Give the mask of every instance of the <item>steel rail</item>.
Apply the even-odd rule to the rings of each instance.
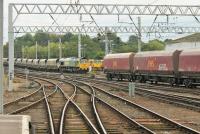
[[[126,119],[135,125],[139,126],[137,127],[144,130],[142,131],[145,131],[152,134],[156,134],[154,132],[142,125],[136,121],[132,119],[126,115],[115,108],[110,105],[106,105],[109,106],[110,109],[115,111],[125,118]],[[93,94],[87,91],[83,88],[77,85],[76,86],[81,89],[86,93],[89,95],[91,95]],[[89,85],[85,83],[80,81],[76,81],[79,82],[88,86]],[[101,99],[96,96],[93,97],[99,100]],[[108,104],[106,102],[102,100],[104,103],[104,104]]]
[[[80,113],[82,113],[83,118],[87,121],[88,125],[92,128],[93,132],[97,134],[101,134],[96,128],[87,116],[76,103],[72,100],[69,102],[72,103]]]
[[[59,88],[67,100],[67,101],[64,106],[62,112],[61,118],[60,121],[59,134],[63,134],[64,130],[63,131],[64,127],[64,121],[65,115],[67,108],[67,107],[70,103],[74,105],[77,110],[82,114],[82,116],[87,123],[88,125],[94,133],[100,134],[100,133],[96,128],[92,122],[90,120],[79,107],[78,105],[75,105],[75,102],[73,100],[76,95],[77,90],[77,86],[72,83],[67,81],[62,81],[69,84],[73,86],[75,90],[74,91],[72,95],[73,96],[68,97],[70,96],[66,95],[62,88],[58,85],[57,87]],[[54,77],[53,79],[55,79]]]
[[[144,84],[140,83],[139,86],[142,87],[146,87],[156,89],[163,91],[167,91],[179,93],[187,93],[196,95],[200,95],[200,90],[197,88],[194,89],[193,87],[193,89],[189,88],[181,87],[183,86],[177,87],[173,87],[173,88],[169,85],[166,83],[159,83],[155,85],[155,84],[146,83]]]
[[[44,97],[32,103],[27,106],[25,106],[14,111],[10,113],[7,114],[16,114],[24,111],[30,108],[39,103],[43,100],[44,100]],[[38,78],[39,79],[50,83],[54,85],[56,85],[52,82],[44,79]],[[47,96],[50,96],[54,94],[56,90],[49,95]],[[35,78],[36,77],[28,76],[31,78]],[[41,90],[41,89],[40,88],[40,90]],[[12,103],[12,102],[11,101],[11,103]]]
[[[44,85],[42,89],[43,89],[44,98],[47,110],[49,119],[50,126],[51,134],[55,134],[54,122],[53,121],[52,112],[50,107],[49,104],[46,93],[44,87]]]
[[[118,85],[119,85],[119,84],[118,83]]]
[[[16,110],[10,113],[7,114],[17,114],[22,112],[40,103],[43,101],[44,101],[45,97],[42,98],[30,104],[29,105]],[[55,95],[56,90],[55,90],[50,94],[49,93],[48,97],[53,95],[54,93]]]
[[[99,116],[99,113],[97,111],[95,100],[96,95],[93,87],[86,83],[82,83],[88,86],[92,91],[92,94],[90,94],[91,97],[93,110],[95,114],[95,117],[100,128],[101,128],[101,132],[104,134],[107,134],[107,132]],[[79,82],[81,81],[76,81]]]
[[[116,95],[104,90],[101,88],[94,86],[93,86],[94,88],[100,91],[101,91],[106,94],[112,97],[117,98],[117,99],[125,102],[126,103],[141,109],[150,113],[153,115],[158,117],[164,120],[177,126],[181,129],[186,131],[190,133],[199,134],[200,134],[200,132],[197,131],[181,124],[168,118],[163,116],[148,109],[142,106],[128,100],[124,98],[117,95]]]
[[[92,102],[92,107],[95,114],[95,117],[99,126],[101,129],[101,133],[107,134],[107,132],[101,120],[97,111],[96,105],[95,102],[95,92],[93,88],[93,86],[92,88],[89,84],[85,83],[84,84],[90,87],[92,91],[92,94],[90,94]],[[70,80],[75,81],[71,78],[67,78]],[[77,88],[77,85],[73,85],[76,86]],[[66,82],[65,80],[64,82]]]
[[[160,100],[171,103],[185,107],[191,109],[198,111],[200,111],[200,99],[191,97],[188,97],[180,95],[166,94],[153,91],[150,90],[145,88],[136,87],[136,93],[143,96],[145,95],[155,99]],[[127,88],[129,86],[127,85],[117,83],[109,82],[101,80],[95,80],[97,84],[98,83],[102,83],[106,84],[111,87],[115,85],[118,86],[117,88],[118,88],[120,87],[119,86]],[[85,78],[81,80],[85,80],[88,78]],[[122,90],[126,91],[128,90],[122,89],[120,88]],[[175,101],[172,101],[173,100]]]
[[[70,101],[71,100],[67,100],[67,101],[64,106],[62,112],[60,122],[59,130],[59,134],[63,134],[64,132],[64,126],[65,114]]]
[[[198,111],[200,111],[200,99],[196,98],[183,96],[179,95],[167,94],[157,92],[149,90],[144,88],[136,87],[136,93],[144,96],[144,95],[157,99],[161,100],[175,104]],[[122,86],[127,88],[129,86],[126,86],[122,84],[116,84],[114,85]]]
[[[65,97],[66,100],[67,98],[67,101],[64,106],[62,112],[60,122],[59,130],[59,134],[63,134],[64,132],[64,123],[65,115],[66,111],[71,99],[73,99],[75,96],[77,91],[76,86],[71,83],[68,82],[68,84],[69,84],[73,85],[74,89],[74,91],[72,95],[73,96],[70,96],[66,95],[64,91],[63,91],[59,85],[58,86],[59,90],[60,89],[62,93]]]
[[[112,106],[111,105],[100,98],[96,96],[96,99],[102,103],[113,109],[114,111],[119,113],[120,114],[124,117],[128,119],[129,119],[130,122],[134,122],[138,127],[139,129],[143,129],[144,132],[144,128],[145,127],[146,128],[145,132],[146,130],[147,132],[152,134],[156,134],[156,133],[149,129],[142,125],[136,121],[132,119],[128,116],[122,112],[118,110]]]
[[[175,125],[179,125],[177,126],[181,129],[183,129],[192,133],[198,133],[199,134],[200,132],[199,132],[188,127],[184,126],[181,124],[174,121],[163,116],[156,113],[152,112],[154,111],[150,111],[149,109],[149,111],[154,113],[152,114],[156,114],[154,115],[159,116],[169,122],[173,123]],[[146,109],[148,111],[148,109],[145,108],[136,104],[125,99],[118,96],[116,96],[114,95],[115,98],[120,98],[120,100],[122,100],[126,102],[127,102],[132,105],[136,105],[137,107]],[[112,97],[113,94],[108,93],[108,95],[111,95]],[[94,85],[93,87],[95,87]]]
[[[143,87],[148,86],[148,88],[152,88],[156,89],[154,88],[158,89],[163,88],[168,91],[172,91],[176,92],[175,91],[179,90],[180,93],[187,93],[196,94],[194,95],[200,94],[200,92],[197,88],[195,89],[190,90],[192,89],[190,88],[186,88],[183,86],[178,85],[180,86],[178,87],[173,87],[173,90],[172,89],[171,85],[170,85],[167,83],[159,83],[156,85],[155,85],[148,83],[142,84],[144,83],[138,83],[139,86],[141,87],[141,86]],[[95,78],[94,80],[99,81],[106,82],[104,81],[108,82],[105,78]],[[83,77],[85,78],[80,78],[83,79],[91,79],[91,77]],[[119,81],[115,82],[117,81],[112,81],[112,83],[120,84],[119,83]],[[120,83],[123,83],[121,84],[127,83],[129,82],[125,81]],[[77,77],[81,77],[83,76],[79,76]]]
[[[106,91],[101,88],[94,86],[93,87],[95,88],[102,91],[103,92],[118,99],[123,100],[123,101],[132,105],[137,105],[137,107],[144,109],[145,109],[150,112],[156,115],[157,116],[159,116],[164,119],[168,121],[169,122],[173,123],[174,125],[178,125],[180,128],[185,129],[185,130],[190,132],[193,133],[197,133],[199,134],[200,132],[197,131],[181,124],[174,121],[168,118],[154,112],[139,105],[128,100],[121,97],[108,92],[109,91]],[[115,83],[115,84],[120,86],[123,84]],[[112,84],[109,82],[107,82],[107,84]],[[160,95],[156,96],[159,97],[160,97]],[[174,101],[169,101],[172,102]],[[125,87],[127,87],[126,85]]]
[[[16,99],[14,101],[10,101],[10,102],[4,104],[3,106],[6,107],[9,105],[11,105],[20,101],[28,98],[34,95],[39,92],[42,88],[42,87],[41,83],[40,86],[37,90],[32,93],[29,94]]]
[[[150,90],[145,87],[140,88],[142,87],[136,87],[136,89],[139,89],[141,91],[146,91],[157,94],[162,95],[169,96],[170,97],[174,97],[181,100],[187,102],[185,101],[189,101],[193,103],[196,103],[196,105],[200,105],[200,98],[189,97],[187,96],[180,95],[176,95],[168,93],[166,94],[155,91]],[[100,80],[95,80],[97,81],[109,84],[110,84],[126,87],[126,88],[129,86],[127,85],[116,83],[109,82]]]
[[[55,134],[54,130],[54,126],[52,126],[52,118],[50,112],[51,114],[50,108],[48,104],[47,98],[50,96],[51,96],[56,93],[56,90],[55,90],[50,94],[47,96],[44,90],[44,86],[43,85],[42,89],[44,97],[30,104],[29,105],[16,110],[10,113],[7,114],[16,114],[27,110],[28,109],[29,109],[34,106],[42,102],[43,101],[45,101],[47,110],[49,116],[48,120],[49,118],[49,123],[51,130],[51,134]],[[43,80],[46,81],[54,85],[56,85],[54,83],[47,80]],[[42,78],[37,78],[40,79]]]
[[[62,113],[60,125],[60,134],[62,134],[63,130],[63,126],[62,126],[64,122],[64,114],[66,110],[69,103],[73,100],[75,96],[77,91],[76,87],[78,86],[76,85],[73,84],[73,83],[66,81],[62,81],[69,84],[70,84],[74,86],[75,90],[71,97],[67,96],[66,95],[60,86],[58,86],[58,87],[66,98],[67,100],[68,98],[69,102],[67,101],[63,109],[64,110],[65,110],[64,112],[63,110]],[[91,97],[93,108],[95,115],[97,121],[101,129],[101,132],[105,133],[103,134],[107,134],[107,133],[101,121],[97,111],[96,108],[95,101],[94,103],[95,98],[94,100],[95,97],[92,94]],[[82,114],[84,118],[91,127],[95,132],[100,133],[92,123],[89,119],[84,113],[78,106],[78,105],[75,106],[79,108],[77,110],[82,113]],[[48,78],[55,79],[55,76],[54,78],[50,77]],[[94,90],[93,88],[93,93],[95,94]],[[72,102],[73,106],[74,105],[75,101],[74,103]],[[71,78],[70,80],[72,80]]]
[[[83,118],[86,122],[87,124],[91,129],[94,133],[99,134],[100,134],[100,133],[92,123],[89,119],[79,107],[73,102],[72,98],[74,98],[76,94],[75,95],[76,91],[77,90],[75,90],[72,96],[71,97],[70,99],[69,97],[69,102],[67,101],[63,108],[61,117],[60,124],[59,133],[62,133],[63,132],[64,118],[65,112],[67,108],[68,105],[70,105],[66,103],[72,103],[75,107],[81,114]],[[66,98],[67,100],[68,98],[68,97],[64,92],[61,87],[57,85],[58,89],[60,89],[63,94]],[[57,80],[54,76],[54,78],[49,77],[49,79],[52,79]],[[68,84],[70,84],[69,81]],[[37,78],[40,79],[42,78]]]

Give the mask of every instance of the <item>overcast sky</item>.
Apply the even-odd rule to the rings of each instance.
[[[200,5],[200,0],[79,0],[81,4],[85,3],[96,4],[148,4],[155,5],[153,4],[160,5]],[[9,3],[62,3],[64,4],[76,1],[74,0],[5,0],[4,7],[5,12],[4,17],[4,41],[5,43],[8,39],[7,34],[8,30],[8,8],[7,8]],[[45,15],[37,16],[30,16],[21,15],[16,22],[15,25],[39,25],[43,24],[46,25],[50,25],[52,24],[52,20],[49,16]],[[195,26],[199,26],[199,25],[193,17],[170,17],[170,23],[173,23],[177,25],[184,26]],[[52,16],[57,20],[60,25],[80,25],[79,18],[78,16],[56,15]],[[98,16],[94,16],[95,20],[97,21],[98,25],[122,25],[117,22],[117,18],[116,16],[102,17]],[[157,38],[165,39],[166,38],[176,38],[184,35],[177,35],[170,34],[166,35],[162,35],[162,37],[159,36],[161,35],[151,35],[151,37],[150,38],[145,35],[143,35],[143,40],[145,40]],[[142,25],[149,26],[151,25],[155,17],[156,16],[142,16]],[[127,17],[122,17],[121,16],[120,21],[126,22],[130,22],[129,18]],[[118,34],[126,41],[129,35],[130,34]],[[157,21],[162,22],[160,21],[164,22],[166,21],[166,17],[159,17]],[[90,20],[87,16],[83,16],[84,21],[85,20]],[[133,16],[135,21],[137,16]],[[14,35],[17,36],[22,36],[20,35]]]

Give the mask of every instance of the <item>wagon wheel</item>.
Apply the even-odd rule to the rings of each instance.
[[[183,84],[186,86],[184,87],[191,88],[193,84],[193,81],[190,79],[184,79]]]
[[[136,80],[135,76],[131,76],[132,81],[136,81]]]
[[[150,84],[152,85],[154,81],[152,80],[150,80]]]
[[[120,80],[123,81],[123,76],[124,75],[120,74]]]
[[[119,81],[121,80],[121,76],[119,75],[117,75],[118,82]]]
[[[127,79],[129,79],[127,80],[131,82],[132,81],[132,77],[129,75]]]
[[[158,81],[156,79],[155,84],[158,84]]]
[[[112,78],[110,74],[108,74],[106,75],[107,79],[108,80],[112,80]]]
[[[137,76],[136,79],[141,83],[144,81],[142,76]]]
[[[169,78],[169,83],[172,87],[173,86],[176,84],[176,79],[174,78]]]

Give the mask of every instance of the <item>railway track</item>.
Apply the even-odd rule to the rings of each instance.
[[[39,88],[35,90],[31,93],[27,95],[21,97],[13,101],[9,102],[5,104],[4,105],[4,111],[5,113],[9,113],[9,111],[14,111],[18,109],[22,108],[29,105],[34,102],[42,98],[43,96],[42,91],[41,93],[42,87],[42,85],[44,85],[50,88],[48,89],[51,90],[52,90],[52,83],[50,83],[47,81],[38,80],[34,80],[37,84],[38,82]],[[17,76],[22,78],[24,77],[22,76]]]
[[[166,88],[167,91],[170,88],[166,87],[161,87],[159,89],[159,86],[154,89],[154,86],[150,86],[146,87],[145,85],[141,84],[139,84],[136,88],[136,93],[143,96],[155,99],[156,100],[163,101],[168,103],[173,104],[190,109],[198,111],[200,111],[200,99],[198,95],[193,96],[186,94],[183,93],[179,94],[174,93],[170,91],[170,92],[165,91],[164,93],[165,88]],[[86,78],[79,78],[78,79],[88,81],[92,81],[96,83],[99,83],[103,84],[107,86],[113,87],[115,88],[124,90],[124,89],[128,89],[127,83],[121,83],[110,81],[110,82],[102,80],[94,79],[92,79],[88,77]],[[75,76],[72,77],[76,79],[78,78],[76,76]],[[125,90],[125,92],[129,91],[127,90]],[[190,91],[191,93],[191,90]]]
[[[199,88],[187,88],[183,86],[177,87],[176,86],[172,87],[168,84],[164,83],[160,83],[156,84],[157,85],[147,82],[149,83],[137,83],[138,87],[144,88],[147,87],[151,89],[154,89],[163,91],[167,91],[177,93],[185,93],[193,95],[200,95],[200,91]],[[94,79],[94,78],[92,78],[87,75],[68,75],[70,74],[66,75],[72,77],[76,78],[80,77],[78,78],[90,79]],[[130,82],[126,81],[113,81],[115,80],[111,81],[114,83],[127,84]],[[95,78],[95,80],[103,81],[107,81],[107,79],[106,78],[102,78],[101,76],[101,78],[97,77],[98,78]]]
[[[199,98],[200,93],[200,89],[198,88],[187,88],[182,86],[178,87],[174,86],[173,87],[167,84],[163,83],[158,84],[144,83],[137,83],[137,87],[144,88],[146,88],[154,90],[164,91],[169,93],[169,92],[171,93],[184,94],[188,96],[194,96]],[[114,81],[112,82],[114,83],[127,84],[130,82],[116,81],[118,82]],[[107,81],[104,79],[96,79],[98,80]]]
[[[68,111],[67,109],[66,116],[67,120],[65,120],[64,125],[65,123],[64,128],[64,133],[91,133],[91,130],[90,132],[86,123],[85,125],[85,121],[82,118],[79,112],[79,110],[78,112],[75,106],[74,108],[74,105],[70,103],[69,106]]]
[[[175,94],[166,92],[161,92],[154,89],[149,88],[145,87],[146,88],[138,86],[137,88],[136,86],[136,93],[142,96],[148,97],[152,98],[156,100],[162,101],[173,104],[184,107],[190,109],[198,111],[200,111],[200,98],[197,98],[189,96]],[[121,90],[125,92],[128,92],[128,84],[123,83],[119,83],[106,81],[93,79],[93,80],[86,78],[84,79],[78,79],[80,80],[89,81],[97,84],[101,84],[105,86],[112,87],[114,88],[112,89],[116,89],[116,92],[120,92],[118,91]]]
[[[100,100],[105,103],[106,103],[114,108],[116,108],[117,111],[122,110],[122,113],[124,113],[135,120],[140,124],[153,132],[158,133],[169,133],[167,132],[174,133],[200,133],[196,131],[180,124],[169,119],[156,113],[145,108],[137,104],[135,104],[121,97],[117,96],[105,91],[102,89],[96,86],[91,86],[96,89],[97,98],[99,97],[98,101],[99,100]],[[128,105],[123,105],[126,104]]]
[[[4,113],[9,113],[9,111],[13,111],[14,109],[18,109],[20,107],[24,107],[24,105],[27,105],[33,102],[33,101],[38,99],[42,97],[42,94],[39,93],[42,87],[40,83],[38,84],[40,84],[39,88],[34,91],[31,93],[27,95],[21,97],[13,101],[6,103],[2,106],[4,106]]]
[[[71,96],[67,95],[63,89],[59,86],[58,87],[67,101],[65,104],[61,113],[60,124],[60,129],[59,133],[62,134],[63,132],[72,133],[87,133],[85,132],[91,133],[95,133],[99,134],[100,133],[96,128],[95,126],[83,111],[74,101],[74,99],[77,94],[77,89],[76,85],[73,84],[69,82],[64,82],[73,86],[74,88],[73,94],[72,92]],[[68,111],[66,110],[69,109]],[[69,107],[70,106],[72,107]],[[69,118],[66,118],[67,117]]]
[[[104,101],[96,97],[94,89],[90,86],[84,83],[83,83],[76,81],[76,82],[74,81],[79,89],[83,91],[81,92],[86,94],[84,95],[89,97],[87,98],[91,98],[88,96],[94,96],[90,99],[93,99],[93,103],[95,106],[97,110],[98,114],[97,120],[102,120],[100,121],[98,123],[98,124],[101,129],[100,128],[101,133],[152,133],[150,134],[155,133],[131,119],[127,116]],[[102,123],[100,125],[99,123],[100,122]],[[94,111],[96,110],[94,109],[93,109]],[[103,127],[103,131],[102,129]]]
[[[9,109],[12,111],[8,111],[7,115],[8,114],[20,114],[24,115],[25,114],[35,118],[32,118],[32,124],[35,128],[36,133],[41,134],[48,133],[50,132],[49,127],[50,129],[49,124],[50,124],[46,113],[47,113],[47,109],[43,108],[45,107],[45,103],[42,89],[43,89],[44,85],[41,85],[43,86],[34,92],[34,93],[27,96],[25,96],[7,104],[8,105],[13,105],[11,106],[15,109]],[[28,104],[27,105],[23,105],[23,108],[21,105],[17,108],[18,107],[12,106],[14,105],[18,106],[18,103],[27,103],[22,101],[28,101]],[[53,89],[52,88],[48,88],[48,96],[49,96],[53,93]],[[50,85],[53,83],[49,82],[48,85]],[[34,99],[34,100],[32,99],[33,97]]]
[[[99,104],[99,101],[104,102],[101,104],[103,104],[109,108],[108,111],[114,111],[116,113],[114,117],[116,118],[115,121],[116,122],[111,122],[106,118],[104,118],[104,121],[107,122],[107,129],[108,129],[110,133],[117,133],[122,132],[120,133],[126,132],[131,133],[135,132],[140,133],[154,133],[149,130],[136,122],[132,120],[125,115],[121,113],[113,107],[106,103],[102,100],[99,99],[98,102]],[[98,114],[99,114],[96,108],[96,102],[94,94],[94,90],[90,89],[90,93],[88,93],[88,98],[89,98],[93,101],[89,102],[92,104],[92,108],[93,112],[91,112],[95,115],[96,121],[97,123],[94,125],[92,126],[98,126],[98,128],[97,133],[99,130],[99,133],[107,133],[107,132],[104,127]],[[69,103],[73,104],[75,106],[77,100],[75,98],[74,102],[72,99]],[[111,112],[104,112],[108,115],[106,115],[107,118],[108,116],[111,120],[109,113]],[[77,87],[83,91],[86,91],[80,87],[76,85],[76,87]],[[117,126],[121,124],[122,126],[124,126],[119,129],[119,126]],[[78,111],[84,110],[80,108],[80,110]],[[53,117],[52,115],[52,120],[54,120]],[[52,94],[51,98],[53,96]],[[91,124],[93,124],[92,121]],[[87,112],[89,111],[84,111]],[[51,113],[53,112],[48,112]],[[120,117],[122,116],[123,118]],[[49,111],[51,111],[50,109]],[[65,113],[64,111],[63,113]],[[105,116],[105,114],[103,115]],[[127,122],[128,120],[128,124]],[[116,125],[113,125],[114,124]],[[55,127],[54,128],[55,130]]]
[[[76,87],[71,84],[74,88],[70,88],[71,92],[67,92],[70,90],[66,88],[61,88],[61,86],[54,83],[46,79],[39,78],[35,77],[33,77],[33,78],[46,81],[50,83],[55,87],[56,87],[55,90],[49,90],[47,85],[42,85],[42,88],[38,89],[37,92],[34,92],[34,95],[29,95],[21,98],[26,98],[28,100],[32,98],[37,93],[39,94],[39,92],[41,98],[31,102],[29,104],[19,108],[19,106],[17,110],[13,109],[11,110],[13,111],[8,114],[27,114],[32,116],[33,117],[33,125],[36,126],[36,133],[49,133],[54,134],[61,133],[59,134],[66,133],[85,133],[83,132],[95,133],[99,134],[98,130],[95,127],[85,114],[79,107],[72,99],[76,94]],[[17,102],[11,102],[7,105],[15,104],[19,105],[17,103]],[[73,124],[74,127],[70,128],[70,124]],[[24,99],[18,99],[20,100],[24,103]],[[64,125],[69,123],[69,126]],[[42,93],[43,95],[42,97],[41,95]],[[79,127],[76,126],[79,125]]]
[[[96,117],[93,110],[93,107],[91,99],[92,99],[90,95],[86,94],[81,90],[78,88],[77,93],[74,99],[74,101],[82,110],[87,116],[90,120],[95,126],[99,131],[100,129],[98,125],[98,120],[97,122]]]
[[[143,132],[146,133],[161,133],[165,132],[176,133],[200,133],[192,129],[184,126],[145,108],[131,102],[123,98],[110,93],[106,91],[95,85],[88,85],[84,79],[84,83],[80,80],[76,81],[71,79],[71,84],[75,87],[83,91],[75,91],[70,93],[66,95],[62,88],[63,87],[59,87],[60,93],[61,91],[66,99],[66,103],[64,105],[60,122],[70,123],[69,121],[67,122],[65,118],[68,117],[77,117],[76,109],[86,124],[80,127],[84,129],[78,129],[87,132],[91,132],[98,133],[102,132],[102,127],[101,129],[100,124],[105,127],[105,132],[117,132],[116,129],[120,132],[120,130],[126,131],[128,133],[132,128],[132,132],[139,133]],[[76,94],[83,94],[84,92],[89,95],[84,95],[83,99],[87,101],[84,101],[89,104],[89,97],[96,106],[96,109],[99,120],[102,122],[100,123],[96,116],[96,121],[92,120],[92,117],[84,113],[91,112],[83,108],[79,103],[81,99],[75,98]],[[73,130],[73,128],[70,129],[68,128],[65,129],[66,126],[60,125],[60,128],[64,128],[62,132],[65,131]],[[67,114],[66,109],[71,109],[71,114]],[[48,79],[59,79],[55,77],[56,76],[51,77],[49,75]],[[113,124],[109,124],[108,120],[113,122]],[[116,120],[112,120],[108,117],[112,117]],[[117,128],[115,127],[121,125],[122,126]],[[69,79],[66,81],[65,82],[69,82]],[[102,108],[105,109],[102,112]],[[66,114],[68,116],[62,116]],[[62,121],[62,117],[64,118]],[[68,107],[71,106],[72,104],[72,107]],[[61,123],[59,124],[65,124]]]

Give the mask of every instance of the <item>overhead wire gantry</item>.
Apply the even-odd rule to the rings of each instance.
[[[19,14],[84,14],[89,15],[87,14],[96,15],[168,15],[173,16],[171,15],[178,16],[199,16],[200,14],[200,6],[180,5],[134,5],[106,4],[11,4],[11,5],[15,11]]]
[[[14,26],[14,33],[35,33],[41,31],[41,32],[50,33],[69,33],[67,32],[76,33],[99,33],[102,31],[106,31],[106,28],[109,32],[116,33],[138,33],[138,31],[135,27],[131,26],[98,26],[100,27],[92,26]],[[178,33],[176,34],[185,33],[193,33],[200,32],[200,27],[190,27],[172,26],[141,26],[141,33]]]

